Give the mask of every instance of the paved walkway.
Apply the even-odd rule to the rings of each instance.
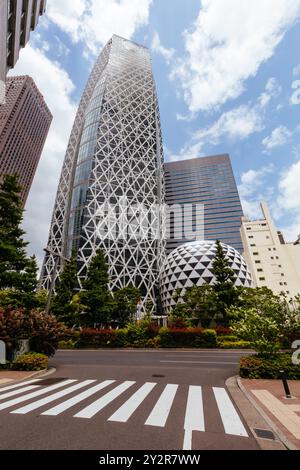
[[[264,412],[267,416],[275,425],[277,429],[294,447],[300,450],[300,381],[288,381],[292,397],[292,399],[286,399],[282,381],[278,380],[258,380],[242,379],[241,382],[255,402]]]
[[[8,384],[11,382],[24,380],[29,378],[40,373],[35,372],[30,372],[12,371],[0,370],[0,387],[3,385]]]

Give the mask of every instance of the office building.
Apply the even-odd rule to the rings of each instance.
[[[271,217],[270,212],[266,203],[262,203],[261,206],[263,217],[261,220],[251,221],[247,218],[243,218],[241,230],[241,234],[244,247],[244,257],[252,274],[254,285],[257,287],[268,287],[275,293],[285,292],[288,298],[300,294],[300,250],[299,239],[294,243],[286,243],[281,232],[277,231]]]
[[[38,24],[39,16],[45,14],[46,4],[46,0],[1,0],[0,3],[0,80],[5,82],[7,72],[14,67],[19,57],[20,49],[24,47],[29,40],[30,32],[34,30]]]
[[[103,249],[108,260],[111,290],[133,285],[141,290],[142,306],[148,301],[156,302],[159,283],[159,269],[164,252],[163,229],[163,215],[159,209],[164,200],[163,179],[163,155],[159,113],[149,49],[114,35],[101,53],[92,72],[79,106],[64,162],[55,204],[48,245],[51,253],[46,256],[42,271],[41,285],[49,290],[57,256],[69,257],[73,248],[77,251],[79,263],[78,280],[80,286],[85,278],[88,266],[97,249]]]
[[[242,243],[240,234],[241,220],[243,212],[229,156],[225,155],[206,157],[167,163],[164,164],[165,176],[166,204],[175,210],[169,209],[167,220],[167,225],[169,232],[167,247],[168,253],[186,242],[200,240],[219,240],[224,243],[231,246],[242,253]],[[201,205],[203,210],[201,215]]]
[[[6,97],[5,104],[0,105],[0,180],[5,174],[17,175],[19,183],[22,187],[22,191],[21,195],[24,206],[29,192],[52,120],[52,115],[46,104],[42,95],[39,91],[32,78],[28,76],[7,77],[6,88]]]

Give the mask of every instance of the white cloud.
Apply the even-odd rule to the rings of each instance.
[[[277,97],[281,91],[281,86],[275,78],[271,77],[267,82],[264,91],[257,99],[256,103],[243,104],[224,113],[211,125],[205,128],[200,129],[193,133],[192,137],[182,149],[178,155],[173,155],[172,160],[193,158],[197,157],[203,150],[205,146],[213,146],[217,145],[222,141],[229,141],[231,142],[245,139],[254,133],[264,130],[264,120],[267,106],[273,98]],[[192,112],[190,116],[183,116],[177,113],[177,120],[181,120],[190,121],[195,117]]]
[[[293,68],[293,75],[296,77],[300,75],[300,64],[299,64]]]
[[[165,47],[161,44],[160,38],[157,32],[155,32],[153,36],[152,44],[151,45],[151,49],[155,52],[159,54],[165,59],[166,63],[170,63],[174,56],[175,52],[175,50],[171,48],[169,49]]]
[[[71,129],[76,111],[76,107],[71,98],[74,86],[66,71],[62,69],[58,63],[50,61],[45,55],[43,51],[27,45],[21,53],[21,57],[12,73],[13,75],[30,74],[35,81],[53,115],[53,120],[26,207],[24,226],[31,244],[29,248],[30,253],[36,253],[40,262],[43,256],[42,248],[46,246],[55,197],[60,173]]]
[[[290,166],[281,176],[279,183],[279,196],[277,201],[279,209],[283,214],[288,214],[292,216],[292,223],[284,227],[283,230],[287,239],[291,241],[295,240],[300,233],[300,192],[299,188],[300,174],[300,160]]]
[[[286,126],[281,125],[273,130],[270,136],[266,137],[262,142],[263,145],[267,150],[271,150],[277,147],[283,146],[283,145],[287,143],[293,134],[290,130],[285,127]]]
[[[150,7],[152,0],[79,0],[52,0],[48,6],[48,15],[51,20],[70,36],[73,42],[77,42],[81,41],[86,44],[88,50],[94,54],[98,54],[100,47],[108,41],[113,34],[117,34],[123,36],[129,40],[137,30],[148,23]]]
[[[297,80],[292,83],[292,89],[296,91],[292,94],[292,95],[290,99],[290,103],[293,105],[299,105],[300,103],[300,80]]]
[[[255,76],[260,66],[271,57],[287,31],[296,21],[300,13],[300,0],[238,0],[202,0],[199,15],[192,28],[184,33],[185,45],[187,56],[177,60],[170,77],[175,81],[179,81],[183,96],[191,112],[215,109],[229,100],[237,98],[245,89],[245,81],[250,77]]]
[[[267,176],[274,172],[274,166],[271,164],[256,170],[251,169],[241,175],[241,183],[238,187],[239,192],[241,199],[242,204],[245,215],[253,219],[261,217],[260,202],[264,200],[269,200],[270,197],[273,191],[273,189],[265,184]]]

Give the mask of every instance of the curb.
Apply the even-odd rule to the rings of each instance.
[[[242,383],[240,377],[236,377],[237,384],[242,393],[246,396],[249,401],[256,410],[262,417],[274,433],[278,438],[284,445],[288,450],[299,450],[286,436],[271,419],[251,395]]]
[[[25,378],[18,380],[12,380],[8,383],[0,385],[0,389],[10,385],[11,384],[16,384],[21,383],[28,380],[29,379],[31,379],[35,377],[46,377],[56,372],[56,368],[52,367],[51,368],[40,371],[38,371],[34,372]]]
[[[290,448],[286,444],[286,440],[281,438],[284,436],[276,430],[274,428],[270,423],[270,420],[265,418],[265,413],[257,407],[247,392],[248,391],[244,391],[244,387],[240,387],[238,375],[230,378],[226,382],[226,386],[234,402],[241,414],[245,422],[249,428],[261,451],[262,450],[286,450]],[[260,429],[273,432],[275,439],[270,439],[258,437],[254,429]]]
[[[250,349],[232,349],[210,348],[84,348],[82,349],[58,349],[57,352],[98,352],[96,351],[118,352],[122,351],[129,352],[150,352],[154,353],[167,352],[208,352],[231,353],[237,353],[241,354],[241,352],[253,355],[254,351]]]

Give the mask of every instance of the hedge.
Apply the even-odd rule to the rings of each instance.
[[[18,371],[41,371],[47,369],[48,365],[48,356],[44,355],[45,354],[32,353],[28,353],[23,355],[22,355],[17,358],[12,365],[11,369]]]
[[[217,347],[217,336],[215,330],[205,330],[201,328],[177,329],[159,328],[152,325],[145,327],[139,327],[132,325],[126,329],[116,330],[106,330],[84,329],[80,332],[80,336],[77,342],[74,344],[76,348],[121,348],[125,347],[146,348],[155,348],[159,347],[166,348],[179,348],[183,347],[194,348],[213,348]],[[62,347],[67,347],[71,344],[62,343]]]
[[[288,354],[278,353],[279,354],[265,356],[259,355],[241,358],[240,363],[240,375],[242,378],[259,379],[281,379],[282,377],[281,370],[285,370],[286,378],[290,380],[300,380],[300,365],[294,365],[292,362],[292,353]]]
[[[218,347],[222,349],[251,349],[251,343],[247,341],[241,341],[243,340],[234,341],[236,340],[232,341],[224,341],[218,342]]]

